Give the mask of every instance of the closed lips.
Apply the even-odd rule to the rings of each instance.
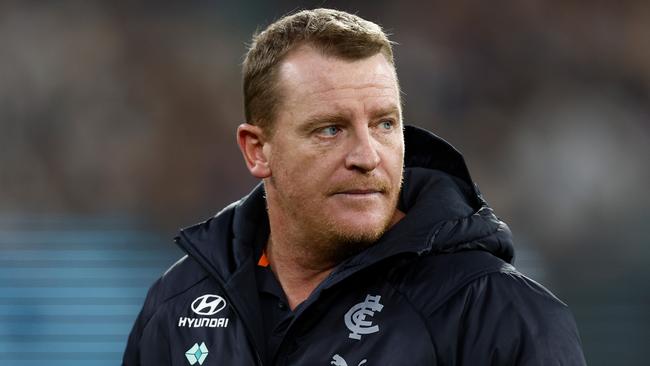
[[[371,189],[356,189],[354,190],[350,190],[339,192],[339,194],[348,194],[361,195],[365,194],[382,193],[382,191],[381,190]]]

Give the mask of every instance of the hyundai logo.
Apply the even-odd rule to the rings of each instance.
[[[207,294],[197,298],[192,302],[191,307],[194,313],[199,315],[210,316],[215,314],[222,310],[226,307],[226,303],[224,299],[217,295]]]

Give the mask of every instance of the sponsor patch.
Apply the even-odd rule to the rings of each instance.
[[[195,299],[191,304],[191,308],[194,313],[204,317],[179,317],[177,325],[179,327],[196,328],[224,328],[228,327],[229,318],[225,317],[214,318],[209,316],[217,314],[227,306],[225,299],[220,296],[211,294],[205,294]]]
[[[190,365],[194,365],[197,363],[202,366],[209,353],[208,349],[204,342],[200,344],[196,343],[189,349],[184,353]]]

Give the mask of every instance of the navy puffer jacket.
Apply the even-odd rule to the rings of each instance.
[[[126,366],[201,365],[270,365],[264,360],[273,359],[272,365],[399,366],[466,365],[585,365],[576,326],[568,308],[545,288],[521,274],[512,265],[513,249],[510,231],[485,203],[471,179],[461,155],[445,141],[421,129],[405,127],[406,149],[404,183],[399,204],[406,217],[393,227],[373,246],[341,263],[296,310],[275,356],[267,354],[254,269],[263,249],[257,245],[260,235],[268,235],[268,223],[262,186],[207,221],[181,231],[176,240],[187,255],[166,272],[151,288],[130,335],[123,362]]]

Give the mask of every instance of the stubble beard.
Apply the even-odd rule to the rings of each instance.
[[[328,265],[335,265],[359,253],[375,244],[391,226],[393,216],[397,208],[397,202],[402,184],[401,180],[396,190],[384,185],[387,190],[383,193],[390,197],[390,207],[383,221],[373,227],[349,227],[315,208],[315,205],[295,200],[286,192],[278,191],[272,176],[270,183],[275,186],[279,201],[279,208],[284,211],[290,221],[294,223],[294,228],[302,238],[303,245],[299,245],[292,248],[297,255],[315,264],[320,263]]]
[[[323,257],[332,263],[339,263],[346,259],[354,256],[366,249],[372,246],[382,237],[385,232],[389,229],[392,216],[390,214],[382,225],[378,225],[374,230],[345,230],[333,222],[329,224],[332,230],[324,235],[325,239],[319,249]]]

